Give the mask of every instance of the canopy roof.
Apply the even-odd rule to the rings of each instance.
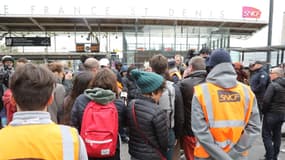
[[[108,18],[104,17],[100,18],[93,18],[71,17],[10,17],[4,16],[6,17],[0,17],[0,31],[13,32],[25,31],[34,32],[41,31],[62,32],[69,32],[73,31],[88,32],[94,31],[95,32],[110,32],[114,31],[119,32],[123,30],[135,30],[139,31],[144,28],[144,25],[170,25],[192,26],[211,27],[215,27],[225,29],[229,29],[230,33],[234,35],[236,34],[249,35],[259,30],[267,25],[267,23],[258,22],[252,21],[223,21],[208,19],[210,20],[201,20],[197,19],[193,20],[185,19],[176,19],[138,18]]]

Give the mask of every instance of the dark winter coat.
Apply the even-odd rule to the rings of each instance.
[[[274,80],[270,83],[265,93],[263,100],[263,106],[262,110],[263,114],[268,113],[276,112],[279,113],[284,113],[285,115],[285,78],[278,78]]]
[[[262,102],[264,94],[268,85],[270,81],[270,78],[264,67],[260,67],[262,68],[256,70],[251,74],[250,81],[250,86],[253,92],[255,93],[258,103]],[[259,107],[261,107],[260,105]]]
[[[137,86],[135,81],[133,80],[128,76],[128,77],[123,80],[123,82],[125,86],[124,86],[127,90],[127,94],[128,92],[127,96],[128,96],[127,98],[129,103],[132,99],[133,99],[137,98],[141,93],[141,92],[138,86]]]
[[[140,95],[139,99],[136,99],[130,102],[128,106],[127,113],[129,128],[129,134],[130,138],[129,143],[129,151],[130,155],[136,159],[143,160],[159,160],[160,158],[158,151],[159,150],[161,154],[166,155],[168,142],[168,131],[166,115],[164,111],[151,99]],[[134,103],[134,108],[136,116],[134,117],[132,111],[133,105]],[[138,129],[135,124],[134,119],[135,118],[139,127]],[[147,137],[147,141],[145,138],[142,137]]]
[[[180,89],[182,94],[184,105],[184,120],[185,118],[183,130],[183,135],[188,136],[194,136],[191,126],[191,111],[193,92],[193,87],[198,84],[205,82],[205,81],[207,74],[206,70],[200,70],[192,73],[180,82]]]
[[[175,122],[174,126],[174,130],[176,139],[179,139],[182,135],[183,131],[184,119],[184,107],[182,95],[179,87],[178,84],[176,84],[174,85],[175,91],[175,99],[174,103],[175,105],[174,122]]]

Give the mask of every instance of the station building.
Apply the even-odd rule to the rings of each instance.
[[[62,0],[52,4],[53,1],[35,1],[37,0],[25,1],[10,0],[0,4],[0,43],[5,46],[5,52],[1,53],[13,55],[17,57],[21,56],[25,56],[30,59],[79,59],[79,55],[86,54],[99,57],[107,56],[122,60],[126,64],[136,64],[140,65],[149,60],[152,55],[160,53],[170,57],[176,54],[180,54],[185,55],[189,49],[199,50],[203,47],[207,47],[212,49],[219,48],[232,48],[231,41],[237,39],[245,39],[257,32],[268,24],[269,6],[269,0],[248,0],[244,1],[228,0],[221,0],[217,1],[209,0],[185,0],[175,1],[171,0],[159,1],[147,0],[143,1],[125,0],[116,1],[108,0],[101,1],[87,0],[76,1],[68,0]]]

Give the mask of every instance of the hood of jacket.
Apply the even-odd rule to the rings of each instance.
[[[214,84],[220,87],[225,88],[231,88],[237,85],[237,81],[236,78],[237,76],[235,71],[231,63],[221,63],[217,65],[209,72],[209,73],[206,78],[206,81]]]
[[[87,89],[84,91],[84,95],[86,95],[89,99],[94,101],[100,104],[106,105],[107,104],[110,102],[114,101],[116,97],[115,93],[110,90],[106,90],[101,88],[94,88],[92,89]]]

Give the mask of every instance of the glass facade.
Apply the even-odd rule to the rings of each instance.
[[[149,60],[152,55],[159,53],[161,53],[168,57],[173,57],[177,53],[185,56],[189,49],[193,49],[199,51],[203,47],[208,47],[212,49],[219,48],[229,48],[230,42],[230,32],[226,29],[221,30],[221,29],[214,27],[204,27],[182,26],[172,25],[174,26],[164,25],[135,25],[133,30],[123,30],[123,52],[124,54],[123,59],[124,63],[131,64],[136,64],[140,65]]]

